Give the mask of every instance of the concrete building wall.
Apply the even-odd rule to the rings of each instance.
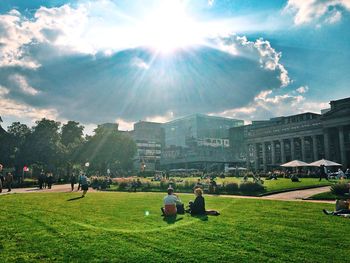
[[[350,165],[350,98],[344,99],[330,102],[331,108],[323,114],[306,113],[285,117],[274,118],[269,121],[262,122],[245,126],[242,128],[232,128],[230,131],[230,143],[237,152],[234,153],[243,156],[246,161],[246,166],[258,170],[267,170],[289,161],[297,159],[307,162],[311,162],[323,158],[341,163],[345,169]]]

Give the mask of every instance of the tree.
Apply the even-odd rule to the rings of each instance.
[[[10,139],[10,135],[0,126],[0,164],[2,164],[6,167],[7,166],[11,166],[13,161],[11,158],[11,155],[13,151],[12,144]],[[0,120],[1,123],[2,120]]]
[[[127,134],[122,133],[114,129],[110,129],[100,126],[95,130],[95,134],[89,138],[82,148],[81,151],[81,157],[83,161],[89,161],[91,169],[97,170],[102,173],[106,172],[107,168],[115,169],[117,168],[127,170],[132,168],[133,158],[136,152],[136,145],[132,138]]]
[[[68,146],[72,144],[75,145],[81,144],[83,140],[83,133],[84,127],[80,125],[79,126],[79,122],[72,121],[68,121],[66,125],[65,123],[62,127],[61,136],[61,141],[63,145]]]
[[[30,133],[31,132],[27,125],[23,124],[19,122],[14,122],[8,127],[7,132],[3,133],[4,137],[3,136],[3,141],[1,143],[2,148],[1,153],[2,158],[0,159],[6,160],[6,165],[9,166],[15,166],[20,164],[19,155],[19,153],[27,137]]]
[[[23,146],[23,151],[21,151],[21,156],[23,160],[26,164],[34,164],[32,163],[47,165],[50,169],[54,169],[61,162],[64,150],[62,145],[60,141],[60,136],[58,132],[60,127],[60,123],[55,121],[46,119],[45,118],[41,120],[36,122],[36,126],[32,128],[32,132],[27,138]]]
[[[83,134],[84,126],[79,125],[79,122],[72,121],[68,121],[67,124],[62,125],[61,136],[61,144],[65,146],[64,160],[66,164],[66,173],[68,177],[69,177],[73,168],[74,163],[78,162],[77,161],[77,154],[80,147],[81,147],[84,140],[83,138]]]

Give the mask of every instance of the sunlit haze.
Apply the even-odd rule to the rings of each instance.
[[[72,119],[84,124],[89,134],[97,124],[108,122],[118,122],[121,129],[131,129],[138,120],[169,120],[195,113],[200,113],[241,119],[247,122],[308,111],[317,112],[328,107],[328,101],[348,96],[350,79],[349,70],[350,9],[347,1],[276,1],[156,0],[135,0],[131,1],[107,0],[98,1],[84,0],[31,1],[3,0],[0,5],[0,114],[5,128],[14,121],[19,121],[32,125],[37,120],[45,117],[63,122]]]

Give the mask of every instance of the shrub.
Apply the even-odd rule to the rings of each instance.
[[[338,183],[331,186],[331,192],[335,195],[339,196],[343,196],[348,193],[349,193],[349,184],[345,183]]]
[[[128,184],[126,181],[123,181],[119,183],[118,190],[125,190],[127,188]]]
[[[162,190],[166,190],[168,188],[169,184],[169,182],[163,179],[160,181],[160,189]]]
[[[241,183],[239,188],[241,192],[246,193],[252,193],[261,192],[265,190],[264,186],[258,183],[249,181],[247,182]]]
[[[225,191],[228,193],[233,193],[237,192],[239,188],[237,183],[229,183],[225,185]]]
[[[151,187],[151,183],[150,182],[146,182],[142,184],[142,190],[149,190]]]
[[[292,182],[300,182],[299,177],[298,176],[294,174],[295,175],[292,175],[290,179],[291,179]]]

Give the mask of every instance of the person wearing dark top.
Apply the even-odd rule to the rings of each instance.
[[[77,178],[76,178],[75,174],[73,174],[70,176],[71,190],[72,192],[74,190],[74,186],[77,182]]]
[[[202,195],[203,194],[202,189],[198,188],[197,187],[194,191],[196,197],[194,201],[189,203],[190,211],[191,215],[204,215],[206,214],[205,207],[205,201]]]
[[[217,211],[213,210],[208,210],[208,212],[205,208],[205,201],[203,196],[203,192],[201,188],[196,188],[194,191],[194,193],[196,197],[194,201],[189,203],[189,213],[192,215],[219,215],[221,214]]]
[[[43,189],[44,179],[45,181],[44,177],[45,179],[45,174],[43,170],[41,170],[41,171],[38,178],[39,189]]]
[[[328,176],[326,170],[327,172],[327,168],[323,165],[321,165],[320,168],[319,174],[320,176],[319,181],[321,181],[323,177],[324,178],[327,180],[328,180]]]
[[[2,173],[3,167],[0,163],[0,193],[1,193],[3,188],[5,179],[4,178],[4,177]]]

